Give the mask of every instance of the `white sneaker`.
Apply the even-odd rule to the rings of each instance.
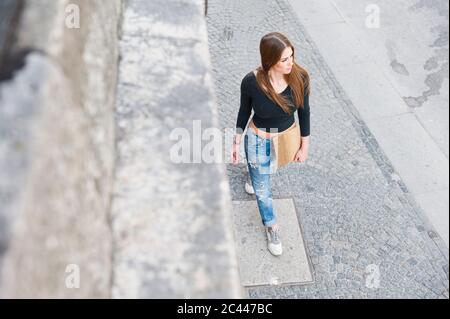
[[[266,231],[268,242],[268,249],[272,255],[276,256],[280,256],[282,253],[282,246],[280,236],[280,232],[279,230],[275,230],[275,231],[266,227]]]
[[[248,194],[252,195],[256,194],[255,193],[254,189],[250,182],[247,181],[245,184],[245,190]]]

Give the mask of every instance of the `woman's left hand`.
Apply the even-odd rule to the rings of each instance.
[[[301,147],[295,156],[294,161],[296,162],[305,163],[308,158],[308,150]]]

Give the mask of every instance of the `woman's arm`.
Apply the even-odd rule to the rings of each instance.
[[[306,146],[309,146],[309,142],[310,130],[310,111],[309,98],[309,94],[307,93],[304,98],[304,108],[300,107],[298,110],[298,116],[300,128],[300,133],[302,138],[302,142],[305,141]]]
[[[251,100],[250,89],[247,77],[243,77],[245,78],[241,81],[240,106],[237,119],[235,140],[240,142],[240,137],[244,131],[248,123],[251,113],[252,108],[251,104]]]
[[[251,105],[251,101],[250,88],[248,85],[247,76],[241,81],[241,87],[240,106],[237,119],[235,136],[233,140],[232,155],[232,164],[239,164],[239,146],[241,142],[242,135],[248,123],[251,113],[252,108]]]
[[[307,161],[309,151],[310,141],[310,115],[309,96],[309,92],[305,94],[304,103],[304,107],[298,109],[298,114],[300,127],[301,141],[301,145],[295,157],[295,161],[303,163]]]

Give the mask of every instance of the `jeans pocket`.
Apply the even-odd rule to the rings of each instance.
[[[247,132],[244,138],[244,144],[245,152],[247,160],[248,163],[255,167],[257,164],[257,154],[256,152],[257,148],[257,144],[258,142],[255,135],[251,134],[249,130],[247,130]]]

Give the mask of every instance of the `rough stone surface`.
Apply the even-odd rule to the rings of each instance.
[[[113,298],[230,298],[243,296],[238,275],[231,220],[231,201],[224,164],[188,163],[176,164],[171,158],[171,150],[179,140],[174,129],[186,129],[189,139],[201,139],[201,135],[195,135],[194,121],[201,121],[201,128],[218,127],[214,88],[210,73],[210,57],[208,52],[206,26],[203,15],[203,1],[184,1],[180,0],[162,1],[132,0],[125,2],[122,37],[120,45],[121,57],[117,107],[117,162],[112,211],[112,220],[114,239],[114,269]]]
[[[302,213],[301,220],[307,249],[310,254],[316,283],[305,286],[289,286],[252,288],[247,291],[252,298],[433,298],[448,297],[448,250],[442,240],[426,221],[422,212],[384,154],[336,80],[298,19],[285,1],[226,1],[210,0],[207,17],[210,48],[217,91],[221,127],[234,127],[239,106],[239,87],[243,76],[260,64],[259,41],[263,35],[276,30],[285,33],[297,48],[299,63],[309,70],[312,78],[311,117],[312,122],[310,155],[306,164],[292,164],[277,173],[272,180],[274,198],[293,197],[296,205]],[[244,162],[238,166],[228,165],[228,173],[233,200],[248,200],[252,199],[244,192],[245,166]]]
[[[23,68],[16,70],[11,80],[0,83],[0,194],[1,242],[0,259],[3,254],[1,273],[0,291],[1,297],[66,298],[106,298],[110,296],[111,282],[111,239],[108,215],[110,203],[114,161],[114,104],[118,55],[117,47],[120,1],[69,1],[80,8],[81,23],[79,29],[68,29],[64,23],[68,1],[27,1],[17,32],[18,37],[13,50],[30,49]],[[77,280],[72,280],[79,270],[79,285],[76,289]]]

